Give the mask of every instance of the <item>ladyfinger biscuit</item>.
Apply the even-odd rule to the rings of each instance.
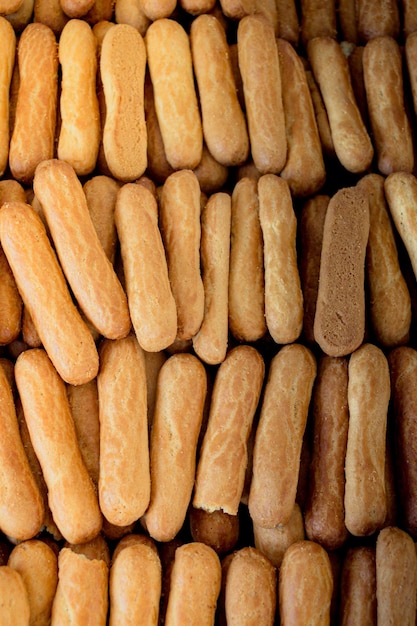
[[[271,528],[288,523],[293,512],[296,497],[302,442],[306,425],[313,384],[316,376],[316,361],[310,350],[301,344],[293,343],[282,348],[272,359],[266,384],[263,395],[259,421],[257,426],[253,454],[252,477],[248,503],[250,516],[254,523],[266,528]]]
[[[292,45],[284,39],[278,38],[277,43],[282,85],[282,97],[284,112],[287,142],[287,159],[285,165],[280,174],[288,183],[293,196],[300,197],[310,196],[318,192],[325,182],[326,174],[321,143],[310,92],[303,63]]]
[[[314,335],[316,341],[324,352],[330,356],[346,356],[359,347],[363,340],[365,328],[365,260],[369,229],[369,200],[364,190],[359,187],[347,187],[338,190],[331,198],[328,205],[324,224],[322,250],[320,264],[319,283],[314,324]]]
[[[333,586],[333,576],[329,556],[323,547],[315,542],[304,540],[291,545],[286,552],[279,573],[279,582],[278,586],[281,623],[287,626],[294,626],[307,623],[324,625],[330,623],[330,608]]]
[[[17,287],[16,281],[6,256],[2,248],[0,246],[0,345],[5,345],[15,340],[19,335],[22,325],[22,300]]]
[[[412,172],[414,165],[414,159],[413,138],[410,123],[405,109],[403,75],[403,61],[402,54],[399,44],[394,38],[387,36],[373,37],[365,46],[363,53],[363,72],[370,124],[374,143],[378,169],[381,174],[386,175],[396,171]]]
[[[359,43],[358,31],[357,8],[357,4],[356,0],[338,0],[338,25],[340,36],[343,41],[350,42],[356,45]]]
[[[99,481],[100,439],[99,402],[97,384],[97,378],[94,379],[82,385],[67,385],[67,394],[71,412],[76,431],[78,443],[83,459],[93,483],[97,487]]]
[[[199,164],[202,155],[203,139],[202,125],[194,81],[192,58],[189,36],[181,24],[174,20],[165,18],[154,21],[148,28],[145,39],[149,71],[154,91],[155,106],[162,136],[167,160],[174,169],[193,169]]]
[[[22,1],[19,7],[16,11],[5,16],[7,20],[11,25],[16,33],[21,33],[24,29],[32,20],[33,15],[34,11],[34,0],[22,0]]]
[[[37,168],[34,179],[34,191],[41,204],[63,270],[80,307],[88,319],[103,336],[112,339],[118,339],[127,335],[131,327],[127,298],[111,263],[107,257],[93,224],[81,183],[71,165],[58,159],[41,162]]]
[[[108,612],[108,566],[102,559],[92,560],[64,546],[59,552],[58,561],[58,583],[52,607],[51,626],[65,626],[81,622],[86,619],[94,626],[105,626]]]
[[[199,182],[201,191],[206,195],[210,195],[223,190],[228,179],[230,171],[228,167],[216,161],[209,151],[205,143],[203,143],[203,147],[202,156],[200,162],[193,171],[195,174]]]
[[[17,57],[19,72],[19,85],[13,131],[11,137],[9,151],[9,166],[14,178],[26,184],[32,182],[36,167],[40,162],[53,157],[57,114],[58,60],[57,42],[54,33],[51,28],[41,23],[31,23],[24,30],[19,40]]]
[[[110,565],[111,559],[109,546],[103,534],[99,534],[91,540],[82,544],[71,544],[68,542],[64,542],[64,547],[68,547],[75,552],[82,555],[91,560],[103,560],[108,565]]]
[[[138,542],[121,549],[112,563],[110,571],[109,588],[110,599],[109,626],[117,626],[123,623],[140,623],[146,626],[157,626],[159,622],[159,607],[161,595],[162,576],[161,563],[157,551],[149,546]]]
[[[376,622],[377,613],[376,594],[376,555],[374,546],[355,546],[348,550],[343,560],[340,583],[341,587],[340,600],[340,624],[343,626],[354,626],[358,624],[373,626]]]
[[[256,10],[256,0],[220,0],[220,6],[223,13],[226,17],[232,19],[239,20],[243,18],[248,15],[254,14]]]
[[[274,624],[277,601],[277,576],[276,569],[264,554],[255,548],[251,547],[245,547],[238,550],[233,554],[227,569],[225,584],[225,609],[227,624],[234,626],[243,626],[255,623],[272,626]]]
[[[377,623],[382,625],[395,624],[401,624],[405,626],[415,625],[416,615],[417,562],[416,550],[414,542],[410,535],[398,527],[385,527],[379,533],[376,543],[376,590],[377,612]]]
[[[158,554],[158,550],[154,541],[149,535],[139,532],[131,532],[118,539],[111,556],[111,563],[114,564],[120,552],[126,548],[135,545],[144,545],[148,547]]]
[[[11,550],[7,565],[20,574],[27,590],[30,609],[30,624],[41,626],[50,623],[52,605],[56,590],[58,579],[58,568],[57,557],[53,549],[44,541],[36,539],[31,539],[18,544]]]
[[[2,607],[0,614],[0,626],[8,626],[13,623],[16,626],[27,626],[30,622],[30,609],[28,593],[22,578],[20,574],[12,568],[7,565],[0,566],[0,596]]]
[[[304,309],[302,336],[309,345],[314,345],[314,321],[319,281],[320,264],[324,223],[326,212],[330,197],[325,194],[318,194],[306,200],[301,209],[299,217],[299,239],[300,243],[299,250],[299,270],[301,286],[303,294],[303,311]]]
[[[269,332],[276,344],[286,344],[296,341],[300,335],[302,329],[303,315],[303,298],[297,261],[296,238],[297,222],[289,186],[286,180],[274,174],[265,174],[258,180],[259,215],[264,245],[265,308],[266,323]]]
[[[292,543],[305,539],[305,533],[303,513],[298,503],[295,503],[291,517],[287,524],[277,526],[273,528],[265,528],[254,523],[253,528],[255,547],[262,552],[277,569],[281,568],[282,561],[285,553]]]
[[[144,107],[144,85],[147,54],[144,40],[138,31],[130,24],[117,24],[106,33],[102,43],[100,57],[100,76],[102,81],[106,112],[103,127],[103,148],[107,166],[114,177],[126,182],[139,178],[145,171],[147,164],[147,136]]]
[[[169,280],[167,263],[161,235],[158,224],[158,212],[156,199],[152,193],[142,185],[127,182],[118,192],[115,211],[115,220],[120,246],[130,313],[133,327],[140,345],[145,351],[157,352],[166,348],[174,342],[177,334],[177,311]]]
[[[277,37],[279,36],[279,17],[278,8],[276,0],[255,0],[255,13],[264,16],[267,21],[271,24]]]
[[[389,36],[398,39],[400,35],[400,5],[394,0],[390,0],[383,3],[378,0],[359,0],[357,3],[357,24],[359,41],[365,43],[371,39],[378,36]]]
[[[144,37],[151,22],[144,12],[140,1],[132,0],[116,0],[114,4],[114,18],[116,23],[122,24],[122,23],[131,25],[138,30],[140,34]]]
[[[55,541],[59,541],[63,539],[62,535],[53,519],[51,511],[48,502],[48,489],[43,474],[41,466],[34,450],[25,418],[23,412],[22,403],[17,395],[16,402],[16,411],[21,440],[25,451],[28,462],[42,498],[44,511],[44,516],[42,525],[42,529],[48,533]]]
[[[58,36],[69,19],[70,19],[64,12],[61,5],[60,0],[34,0],[34,22],[38,22],[46,25]]]
[[[83,19],[71,19],[64,27],[59,38],[59,45],[58,50],[61,73],[61,87],[59,104],[60,110],[60,125],[57,149],[58,158],[68,162],[79,176],[87,175],[95,168],[99,147],[101,130],[98,99],[96,92],[97,62],[97,42],[90,26]]]
[[[157,21],[157,20],[165,18],[169,18],[174,12],[176,8],[177,4],[177,0],[139,0],[139,5],[141,9],[151,22]]]
[[[324,102],[317,82],[309,66],[305,69],[308,86],[310,90],[317,125],[322,146],[323,154],[327,157],[332,160],[336,158],[336,154],[331,131],[329,120]]]
[[[114,216],[117,194],[121,185],[119,182],[112,178],[104,175],[97,175],[87,180],[83,186],[83,190],[86,197],[88,209],[96,231],[102,246],[111,263],[114,264],[118,242]]]
[[[181,170],[170,175],[162,186],[159,205],[159,220],[164,247],[167,259],[168,271],[172,292],[176,303],[177,313],[177,339],[191,339],[197,333],[201,326],[204,314],[204,288],[200,268],[200,253],[201,231],[200,215],[201,211],[201,193],[197,176],[190,170]]]
[[[20,7],[22,3],[22,0],[3,0],[0,4],[0,15],[3,16],[7,16],[8,14],[16,12]]]
[[[311,460],[311,468],[309,476],[309,492],[305,512],[305,528],[308,539],[316,541],[328,550],[333,550],[342,546],[348,538],[348,532],[345,525],[345,509],[344,505],[345,487],[345,461],[349,421],[348,402],[348,360],[343,357],[330,357],[323,355],[318,363],[317,378],[313,393],[312,405],[313,434]]]
[[[221,578],[221,567],[219,558],[213,549],[201,543],[193,542],[184,544],[176,549],[174,562],[172,567],[169,596],[165,621],[166,626],[179,626],[186,623],[192,626],[198,626],[214,623],[217,600],[220,592]]]
[[[192,339],[193,348],[196,353],[206,364],[219,364],[225,359],[228,342],[228,293],[230,258],[231,201],[230,195],[225,192],[218,192],[210,196],[202,211],[201,222],[201,245],[200,249],[201,263],[204,291],[204,314],[201,326],[199,330]]]
[[[20,434],[12,390],[4,369],[0,366],[0,396],[2,417],[1,422],[1,445],[0,452],[2,469],[1,478],[2,503],[0,521],[0,527],[3,533],[21,541],[34,537],[42,528],[44,517],[44,510],[43,501],[25,452]]]
[[[223,555],[228,553],[234,549],[239,539],[240,531],[240,520],[239,515],[231,515],[219,509],[211,512],[200,509],[191,506],[188,512],[190,530],[193,541],[201,542],[211,547],[219,555]]]
[[[217,372],[212,393],[207,425],[199,455],[193,501],[193,506],[210,512],[219,509],[232,515],[237,515],[244,484],[245,473],[248,460],[247,444],[255,413],[259,400],[264,377],[265,364],[259,352],[253,347],[246,345],[241,345],[231,349]]]
[[[302,0],[300,10],[300,38],[305,48],[311,39],[318,37],[328,37],[336,40],[337,34],[337,29],[336,4],[335,0],[325,0],[325,3],[318,0]]]
[[[410,0],[402,0],[401,6],[402,12],[402,25],[404,37],[407,38],[408,35],[417,30],[417,8],[414,3]]]
[[[321,36],[310,40],[307,45],[307,53],[314,77],[318,84],[328,116],[335,152],[340,162],[345,169],[353,173],[362,173],[370,167],[374,154],[374,149],[370,138],[361,116],[353,91],[350,75],[348,61],[339,42],[331,37]]]
[[[16,382],[33,447],[39,460],[48,489],[48,501],[54,519],[64,538],[71,543],[82,543],[91,539],[100,532],[102,519],[94,487],[82,458],[66,393],[66,388],[45,351],[41,349],[31,349],[20,354],[16,362],[15,369]]]
[[[198,15],[204,13],[208,13],[213,10],[216,4],[216,0],[179,0],[179,5],[186,11],[192,15]]]
[[[159,371],[150,442],[151,490],[150,502],[145,514],[145,524],[148,532],[156,541],[170,541],[177,535],[184,523],[191,497],[195,479],[197,446],[202,420],[207,388],[207,378],[204,366],[194,355],[186,353],[177,353],[168,358]]]
[[[153,85],[148,71],[145,76],[144,95],[144,102],[147,132],[147,171],[154,181],[159,184],[163,184],[167,177],[175,171],[173,167],[168,162],[165,150],[164,143],[158,119],[155,102]]]
[[[9,93],[15,61],[16,51],[16,36],[13,28],[6,18],[0,15],[0,39],[1,43],[0,68],[0,83],[1,87],[0,104],[0,175],[3,175],[8,165],[9,157],[10,130],[9,109]]]
[[[94,0],[59,0],[63,11],[69,18],[76,19],[81,19],[90,11],[94,4]]]
[[[412,103],[414,114],[417,114],[417,70],[416,66],[417,56],[417,28],[415,32],[411,33],[406,37],[404,47],[404,54],[406,65],[406,70],[411,91]]]
[[[229,283],[228,297],[229,303],[228,311],[229,321],[229,327],[234,337],[241,341],[251,342],[259,339],[265,335],[266,329],[265,314],[263,240],[259,216],[259,205],[256,180],[244,177],[235,184],[232,194],[232,199]]]
[[[5,203],[0,212],[0,241],[11,268],[24,303],[28,309],[37,329],[43,345],[57,370],[63,379],[70,384],[82,384],[94,378],[98,370],[98,357],[97,350],[90,332],[81,317],[73,302],[64,277],[41,220],[31,207],[23,203]]]
[[[204,138],[209,151],[218,162],[228,167],[239,165],[246,161],[249,153],[249,140],[245,117],[243,113],[237,96],[236,87],[229,54],[229,47],[226,37],[226,33],[220,21],[213,15],[203,14],[193,20],[190,32],[190,39],[194,72],[197,80]],[[210,65],[206,63],[210,58]]]
[[[364,536],[372,534],[383,526],[387,511],[385,487],[386,437],[388,406],[390,398],[390,377],[387,359],[380,348],[366,342],[351,354],[349,361],[348,398],[349,420],[345,464],[346,479],[344,500],[345,508],[345,524],[350,533],[356,536]]]
[[[99,501],[101,510],[108,521],[116,525],[125,526],[141,518],[149,503],[150,493],[150,478],[147,417],[146,377],[143,351],[133,333],[126,338],[116,341],[104,340],[99,348],[100,368],[97,379],[100,427],[100,446]]]
[[[415,276],[417,276],[417,249],[416,245],[417,221],[416,217],[417,197],[417,178],[412,174],[408,172],[397,171],[389,175],[385,178],[384,187],[385,196],[394,225],[405,247]]]
[[[385,197],[384,188],[385,178],[378,174],[370,174],[363,177],[357,184],[368,193],[369,203],[370,227],[366,258],[366,273],[369,292],[369,303],[370,317],[374,334],[380,345],[390,347],[407,343],[409,339],[411,320],[411,299],[408,287],[400,266],[393,227]]]
[[[417,352],[412,346],[401,346],[392,350],[388,356],[391,381],[392,405],[392,416],[395,436],[393,454],[395,466],[398,505],[401,524],[413,537],[417,536],[417,476],[416,453],[416,423],[417,408],[414,391],[417,379]]]
[[[249,15],[239,20],[237,34],[238,56],[239,68],[243,84],[245,107],[250,143],[251,155],[257,168],[262,174],[271,173],[278,174],[284,167],[287,157],[287,143],[285,127],[285,117],[282,99],[282,90],[281,75],[274,29],[262,16]]]

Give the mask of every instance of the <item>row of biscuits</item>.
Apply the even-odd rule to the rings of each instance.
[[[108,610],[120,619],[118,612],[148,611],[142,595],[153,602],[147,623],[158,624],[160,610],[167,623],[183,623],[184,615],[197,610],[197,623],[211,623],[215,612],[222,612],[221,584],[231,606],[227,623],[244,619],[234,603],[244,591],[253,593],[253,604],[240,601],[240,611],[254,611],[261,623],[274,624],[275,608],[287,623],[306,623],[317,612],[326,624],[334,611],[334,623],[358,619],[357,610],[371,620],[386,613],[389,619],[415,619],[417,559],[415,545],[415,463],[412,440],[417,351],[405,345],[392,350],[388,360],[376,345],[364,344],[348,358],[323,356],[317,363],[308,348],[298,343],[285,346],[272,358],[258,416],[254,415],[264,372],[262,357],[253,346],[241,345],[232,349],[218,370],[213,384],[206,425],[203,407],[207,383],[202,363],[191,353],[175,353],[158,364],[148,463],[145,373],[138,357],[135,337],[104,342],[103,365],[96,382],[66,388],[42,349],[24,349],[13,368],[20,416],[15,415],[12,393],[2,362],[2,408],[10,413],[3,416],[2,457],[2,530],[21,534],[2,543],[4,565],[17,570],[27,582],[19,587],[19,603],[24,609],[27,586],[29,605],[42,598],[53,624],[65,623],[60,612],[94,611],[95,623],[104,625]],[[395,455],[385,441],[391,385],[393,390]],[[127,562],[119,561],[118,552],[135,542],[153,548],[135,556],[122,551]],[[200,554],[184,566],[179,582],[168,566],[180,563],[185,552]],[[17,577],[0,568],[5,594]],[[31,562],[32,547],[46,553],[47,563]],[[243,571],[229,584],[229,573],[236,557]],[[305,437],[310,402],[312,406],[312,441]],[[192,566],[203,568],[197,589],[190,581],[197,575]],[[173,559],[162,569],[157,564],[169,550]],[[199,608],[207,592],[207,622]],[[162,574],[173,587],[161,593]],[[252,453],[246,494],[247,453]],[[357,575],[366,577],[366,586],[355,586]],[[304,494],[300,473],[309,475]],[[301,449],[312,442],[309,460]],[[252,423],[253,449],[247,448]],[[93,550],[93,566],[84,556]],[[6,624],[11,615],[5,610],[2,614]],[[252,576],[263,576],[255,585]]]
[[[161,594],[166,593],[164,623],[234,624],[251,623],[254,618],[261,624],[273,624],[277,605],[281,614],[281,623],[295,624],[312,623],[329,623],[327,616],[332,599],[333,576],[330,563],[325,551],[316,542],[296,541],[287,550],[283,560],[278,581],[276,571],[268,559],[255,547],[243,547],[221,561],[215,551],[203,543],[196,542],[177,545],[168,582],[162,568],[170,560],[160,556],[153,542],[141,535],[130,535],[119,542],[111,560],[105,545],[100,542],[79,548],[63,547],[58,554],[47,543],[35,539],[20,544],[11,551],[7,565],[0,567],[0,590],[8,593],[11,608],[3,611],[4,623],[26,624],[30,623],[53,624],[85,623],[85,614],[89,623],[115,625],[125,623],[158,624]],[[392,606],[396,601],[413,604],[415,559],[415,549],[411,538],[398,528],[387,527],[379,534],[375,549],[369,546],[353,548],[348,552],[342,569],[343,613],[342,623],[377,623],[373,616],[377,614],[378,623],[412,623],[412,611],[398,611]],[[407,568],[407,578],[401,576],[393,566],[397,559]],[[392,595],[402,584],[401,597]],[[305,576],[305,567],[309,567],[309,577]],[[296,597],[302,593],[303,603]]]
[[[49,28],[24,28],[15,43],[22,44],[23,74],[10,69],[10,142],[6,141],[7,162],[0,183],[0,235],[8,285],[15,298],[0,327],[6,327],[13,305],[17,321],[14,334],[3,341],[2,402],[5,413],[3,448],[3,513],[5,594],[17,586],[23,624],[34,620],[37,583],[45,590],[45,623],[63,624],[69,613],[78,624],[84,611],[99,624],[127,622],[137,610],[152,623],[249,623],[252,611],[260,623],[307,624],[315,615],[320,623],[383,622],[414,623],[416,610],[414,402],[415,355],[413,327],[415,179],[407,126],[380,162],[376,128],[362,122],[347,63],[357,51],[328,37],[315,39],[306,55],[278,39],[279,63],[272,63],[276,43],[263,19],[230,13],[232,3],[221,3],[214,18],[189,21],[189,44],[179,15],[149,17],[146,36],[111,22],[92,28],[85,19],[67,20],[56,48]],[[382,68],[370,66],[370,87],[387,88],[390,110],[412,117],[410,88],[399,80],[397,46],[393,37],[382,39]],[[241,73],[231,73],[224,44],[227,31],[236,33],[239,20]],[[40,538],[53,572],[48,585],[26,553]],[[376,106],[383,140],[405,121]],[[83,171],[72,157],[76,136],[94,156]],[[238,120],[237,137],[250,139],[240,157],[226,155]],[[52,146],[52,152],[36,159],[29,138]],[[349,106],[343,109],[329,67],[335,68]],[[219,82],[227,89],[229,118],[217,118],[222,99]],[[266,143],[260,143],[267,122],[281,100],[279,122],[268,126]],[[90,561],[81,555],[96,540],[103,550]],[[29,118],[48,107],[47,130]],[[188,159],[196,144],[201,162],[174,161],[180,154]],[[278,167],[269,162],[269,148],[281,148]],[[18,94],[23,81],[29,87],[19,113]],[[260,86],[271,89],[271,103],[259,98]],[[174,94],[178,97],[180,118],[168,106]],[[176,557],[161,566],[163,554],[171,548]],[[326,153],[323,140],[327,128],[332,146]],[[326,130],[319,126],[319,113],[328,116]],[[197,129],[198,141],[188,142],[190,128]],[[384,67],[396,67],[384,85]],[[355,586],[357,572],[367,580],[363,587]],[[14,133],[19,154],[15,162],[12,147]],[[25,585],[6,565],[21,571]],[[105,37],[94,45],[92,35],[101,32]],[[171,591],[162,588],[163,578],[171,580]],[[214,40],[221,43],[219,58],[214,53]],[[16,463],[23,479],[16,481]]]

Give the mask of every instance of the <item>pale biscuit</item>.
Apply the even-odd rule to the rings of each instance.
[[[156,20],[149,26],[145,38],[149,69],[154,91],[155,106],[160,128],[167,160],[174,169],[194,169],[199,163],[202,157],[203,139],[203,132],[194,79],[191,50],[189,36],[181,24],[175,20],[166,18]]]
[[[106,164],[114,177],[125,182],[132,181],[138,178],[144,173],[147,166],[147,132],[145,120],[144,97],[144,86],[147,56],[144,40],[138,31],[130,24],[116,24],[107,31],[102,41],[100,56],[100,71],[105,103],[105,118],[103,124],[103,147]]]

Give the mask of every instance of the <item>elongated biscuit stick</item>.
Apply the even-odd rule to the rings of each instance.
[[[110,571],[109,587],[110,601],[109,626],[117,626],[122,623],[140,623],[146,626],[157,626],[159,615],[159,605],[161,597],[162,576],[161,563],[157,551],[148,545],[137,542],[121,547],[113,558]]]
[[[149,26],[145,38],[149,70],[154,92],[155,105],[167,159],[170,165],[175,169],[194,169],[199,163],[202,157],[203,137],[201,118],[198,105],[193,72],[192,59],[189,36],[179,22],[172,19],[161,19],[154,22]]]
[[[61,81],[60,104],[60,117],[61,121],[57,149],[57,157],[68,162],[80,176],[91,173],[96,164],[98,154],[101,130],[98,99],[96,92],[97,68],[97,43],[91,28],[85,21],[78,19],[73,19],[66,24],[61,33],[59,40],[59,58],[62,75]]]
[[[229,49],[225,30],[218,19],[212,15],[205,14],[198,17],[193,21],[190,33],[193,66],[197,81],[201,108],[204,138],[209,151],[218,162],[226,166],[232,166],[239,165],[246,161],[249,153],[249,140],[245,117],[239,104],[231,62],[229,56]],[[209,57],[211,64],[206,64]]]
[[[171,574],[171,579],[165,623],[168,626],[179,626],[186,623],[192,626],[200,626],[204,624],[213,624],[218,597],[220,592],[221,576],[221,567],[219,558],[212,548],[201,543],[191,542],[177,548]]]
[[[153,194],[142,185],[127,183],[119,190],[116,202],[115,221],[120,244],[130,313],[134,330],[140,344],[146,351],[157,352],[166,348],[174,342],[177,334],[177,310],[169,280],[167,262],[158,223],[157,203]]]
[[[62,547],[58,556],[58,584],[52,607],[51,626],[68,626],[72,623],[80,623],[86,614],[91,614],[89,620],[98,626],[105,626],[108,612],[108,566],[104,560],[87,558],[84,554],[77,553],[68,547]]]
[[[118,341],[104,340],[100,346],[100,369],[97,379],[100,427],[100,450],[99,497],[100,507],[107,520],[111,523],[120,526],[126,526],[138,520],[144,513],[149,503],[150,493],[150,479],[145,361],[143,351],[133,333],[124,338]],[[124,450],[121,455],[118,450]]]
[[[265,308],[263,243],[261,226],[259,216],[259,205],[256,180],[245,177],[237,182],[233,190],[232,197],[231,235],[229,285],[229,327],[232,333],[238,340],[250,342],[258,340],[266,333]]]
[[[127,298],[111,263],[108,259],[92,222],[83,188],[72,166],[57,158],[40,163],[36,170],[34,181],[34,191],[41,204],[64,272],[80,307],[88,319],[103,336],[113,339],[121,338],[127,335],[131,326]]]
[[[52,158],[54,154],[54,147],[57,113],[58,69],[58,55],[56,38],[51,28],[41,23],[31,23],[24,30],[19,40],[18,51],[19,85],[13,131],[10,142],[9,155],[9,165],[14,178],[26,184],[32,182],[36,167],[43,160]]]
[[[297,262],[296,237],[297,223],[288,182],[275,174],[265,174],[258,180],[259,214],[264,244],[265,300],[265,313],[268,330],[274,341],[279,344],[291,343],[299,338],[302,329],[303,315],[303,297]]]
[[[41,529],[44,517],[44,507],[42,498],[28,461],[20,435],[12,390],[4,369],[0,366],[1,438],[0,454],[2,469],[1,477],[2,505],[0,513],[0,527],[3,533],[17,540],[23,541],[34,537]]]
[[[318,84],[326,108],[336,155],[344,168],[353,173],[362,173],[371,165],[374,154],[374,149],[360,113],[354,94],[351,81],[348,62],[338,41],[330,37],[321,36],[308,41],[307,48],[308,58],[311,65],[314,77]]]
[[[326,179],[326,174],[321,143],[316,120],[310,91],[304,67],[301,59],[292,45],[282,38],[277,38],[277,44],[282,84],[282,94],[287,140],[287,158],[286,163],[280,174],[288,183],[293,196],[309,196],[319,191]]]
[[[208,422],[199,456],[193,502],[193,506],[210,512],[220,509],[231,515],[237,515],[242,494],[248,458],[247,445],[252,424],[259,399],[264,376],[264,362],[259,352],[251,346],[241,345],[232,349],[218,370],[213,389]]]
[[[407,343],[409,339],[412,312],[410,293],[399,262],[398,253],[393,227],[384,191],[385,178],[377,173],[364,176],[357,185],[364,188],[369,197],[369,203],[370,225],[366,259],[366,269],[369,288],[369,301],[370,317],[375,335],[382,346],[391,347]]]
[[[151,477],[151,494],[150,503],[145,515],[146,529],[153,538],[159,541],[170,541],[177,535],[184,523],[191,497],[195,479],[197,445],[202,421],[207,388],[207,378],[204,366],[193,354],[179,353],[170,357],[162,366],[159,372],[157,384],[155,408],[151,432],[150,447]]]
[[[147,136],[144,105],[144,87],[146,63],[146,50],[143,38],[135,28],[128,24],[116,24],[107,31],[102,42],[100,56],[100,73],[103,89],[106,112],[103,124],[103,148],[107,166],[114,177],[126,182],[135,180],[144,174],[147,164]]]
[[[253,453],[252,476],[248,502],[250,515],[255,524],[267,528],[271,528],[288,523],[293,512],[295,502],[300,463],[301,450],[313,385],[316,375],[316,361],[310,350],[301,344],[294,343],[285,346],[277,353],[271,362],[268,378],[263,397],[259,421],[257,426]]]
[[[377,159],[377,165],[381,174],[386,175],[396,171],[413,172],[414,158],[413,138],[411,125],[406,113],[404,96],[402,52],[398,43],[394,38],[387,36],[373,37],[365,46],[362,59],[364,80],[369,117]]]
[[[201,191],[197,176],[190,170],[181,170],[170,175],[166,180],[161,190],[159,218],[166,256],[171,287],[176,302],[178,323],[177,339],[190,339],[197,333],[201,326],[204,314],[204,290],[200,267],[201,221]]]
[[[0,83],[1,87],[0,96],[0,175],[3,175],[8,164],[9,156],[10,129],[9,112],[9,94],[16,53],[16,36],[13,28],[4,16],[0,16],[0,40],[1,44],[0,69]]]
[[[374,345],[365,343],[350,356],[349,365],[348,399],[349,411],[349,423],[345,464],[346,483],[344,500],[345,504],[345,524],[352,535],[363,536],[372,534],[383,527],[387,511],[385,484],[386,437],[388,406],[391,393],[389,369],[387,360],[381,349]]]
[[[87,469],[82,458],[68,401],[65,384],[59,376],[47,354],[43,349],[32,349],[20,354],[15,366],[16,383],[22,403],[24,414],[34,449],[39,460],[48,489],[48,501],[54,519],[64,538],[71,543],[83,543],[93,538],[101,531],[102,519],[95,490]]]
[[[90,332],[73,302],[65,279],[41,219],[29,205],[14,202],[4,204],[0,212],[0,241],[14,275],[24,303],[28,309],[40,336],[44,347],[62,378],[70,384],[81,384],[93,379],[98,372],[98,356],[96,347]]]
[[[220,364],[226,356],[228,341],[228,294],[230,247],[231,210],[231,198],[226,192],[219,192],[211,195],[203,209],[202,216],[201,260],[204,290],[204,315],[201,327],[192,340],[195,352],[203,361],[209,364]]]
[[[273,28],[262,16],[250,15],[239,21],[237,36],[238,54],[238,62],[243,84],[244,98],[252,158],[258,170],[264,174],[268,172],[279,173],[284,167],[287,156],[287,145],[282,97],[282,86],[277,47]]]

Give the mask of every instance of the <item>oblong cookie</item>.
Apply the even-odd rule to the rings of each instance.
[[[315,339],[323,351],[330,356],[344,356],[352,352],[362,343],[365,330],[365,259],[369,230],[369,203],[365,192],[357,187],[339,189],[329,201],[324,224],[322,251],[320,264],[319,283],[314,324],[314,333]]]
[[[106,110],[103,131],[103,148],[107,165],[114,177],[126,182],[135,180],[143,174],[147,165],[147,135],[144,105],[144,86],[146,63],[146,49],[143,38],[135,28],[128,24],[115,24],[105,35],[102,43],[100,57],[100,71],[104,94]]]

